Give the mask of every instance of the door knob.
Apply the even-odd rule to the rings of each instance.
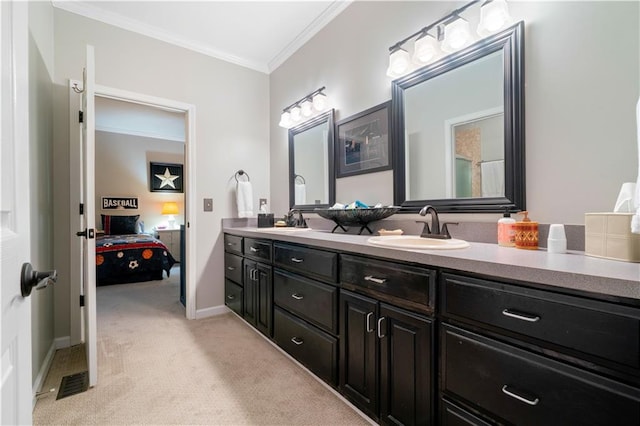
[[[21,276],[21,293],[23,297],[28,297],[34,287],[39,290],[57,282],[57,272],[56,270],[41,272],[35,271],[30,263],[24,263],[22,267]]]

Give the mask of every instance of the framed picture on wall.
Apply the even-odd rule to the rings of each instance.
[[[338,178],[361,174],[388,170],[392,168],[391,158],[392,154],[389,136],[389,129],[391,102],[388,101],[384,103],[371,108],[336,123],[335,151],[336,155],[336,177]]]
[[[169,163],[150,162],[149,171],[150,169],[149,179],[150,187],[150,191],[153,192],[184,193],[183,184],[184,180],[183,175],[183,164]]]

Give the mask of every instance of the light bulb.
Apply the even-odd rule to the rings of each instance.
[[[458,18],[458,19],[450,23],[445,26],[444,39],[442,46],[442,50],[449,53],[459,50],[469,45],[473,40],[470,30],[468,21]]]
[[[391,77],[397,77],[401,76],[405,74],[409,71],[411,62],[409,53],[405,50],[401,48],[397,48],[390,54],[389,61],[389,66],[387,70],[387,75]]]
[[[294,123],[299,121],[301,118],[301,108],[297,106],[290,110],[290,113],[291,119]]]
[[[328,102],[327,97],[327,96],[322,93],[317,93],[317,94],[313,96],[313,107],[316,111],[320,112],[324,111],[327,107]]]
[[[310,117],[311,116],[313,112],[312,108],[313,108],[312,102],[307,99],[300,105],[302,116],[306,117]]]
[[[480,8],[481,18],[477,30],[478,34],[484,37],[499,31],[511,23],[511,18],[508,11],[508,7],[505,0],[494,0],[485,4]]]
[[[281,119],[279,123],[279,126],[287,128],[290,127],[291,123],[291,117],[289,112],[286,111],[281,114]]]
[[[435,38],[427,34],[426,34],[416,39],[414,46],[413,62],[419,64],[427,64],[431,62],[436,58],[439,53],[439,49]]]

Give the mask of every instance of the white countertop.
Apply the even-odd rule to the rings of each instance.
[[[249,237],[283,241],[395,260],[417,263],[423,265],[486,275],[492,277],[523,281],[580,292],[592,293],[599,296],[630,299],[628,302],[635,304],[640,301],[640,264],[598,258],[587,256],[582,252],[569,252],[565,254],[552,254],[542,250],[525,250],[484,243],[470,242],[470,248],[447,250],[419,250],[390,248],[377,246],[367,242],[370,235],[355,235],[312,230],[289,232],[265,231],[261,228],[249,227],[224,227],[223,232]]]

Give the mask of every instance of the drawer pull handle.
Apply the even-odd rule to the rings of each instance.
[[[297,295],[299,294],[295,293],[291,295],[291,297],[297,300],[302,300],[304,297],[301,295]]]
[[[507,395],[518,400],[527,404],[533,406],[537,405],[539,402],[539,398],[536,398],[533,400],[528,399],[519,395],[518,395],[512,391],[507,390],[508,385],[504,385],[502,388],[502,392]]]
[[[233,267],[230,266],[226,268],[231,271],[235,270],[235,267]]]
[[[228,241],[227,246],[234,246],[234,243],[229,242]]]
[[[228,294],[227,299],[231,300],[235,299],[235,296],[233,295],[229,295]]]
[[[508,309],[504,309],[502,312],[503,315],[513,318],[525,321],[532,322],[536,322],[540,320],[540,316],[522,313],[520,312],[516,312]]]
[[[378,319],[377,324],[377,335],[380,339],[385,337],[386,335],[387,334],[382,334],[382,321],[386,319],[385,317],[382,317]]]
[[[252,246],[251,248],[250,246],[250,251],[254,252],[254,253],[259,251],[260,250],[256,248]]]
[[[290,341],[297,345],[301,345],[305,342],[303,340],[297,337],[293,337]]]
[[[365,275],[364,280],[373,282],[377,284],[384,284],[386,281],[386,279],[374,278],[376,277],[370,276],[366,276]]]
[[[303,259],[301,259],[293,257],[292,259],[291,257],[291,261],[295,263],[301,263],[305,260]]]
[[[366,332],[369,333],[373,332],[374,330],[371,326],[371,319],[372,319],[374,314],[373,312],[369,312],[366,317]]]

